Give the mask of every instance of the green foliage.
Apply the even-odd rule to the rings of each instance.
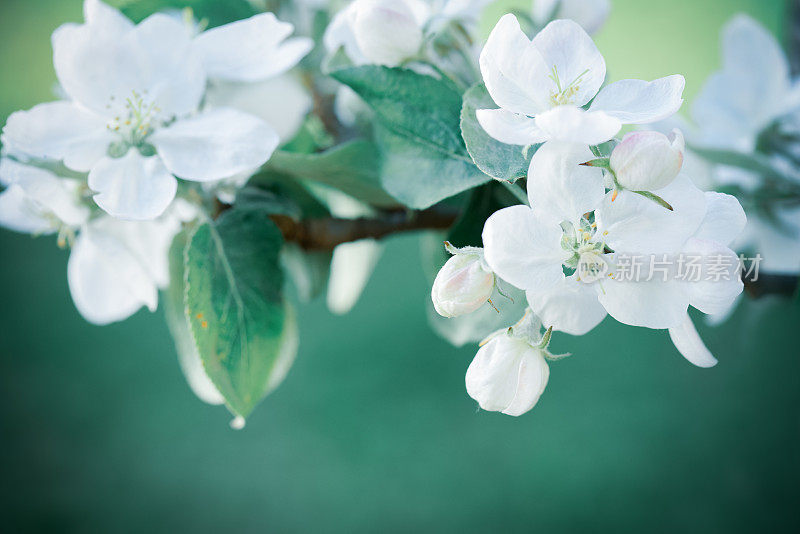
[[[457,247],[473,246],[478,247],[483,247],[482,236],[483,228],[486,220],[496,211],[508,206],[516,204],[516,199],[507,193],[499,184],[490,183],[471,191],[467,204],[461,215],[447,235],[447,240]]]
[[[501,143],[488,135],[478,122],[476,115],[477,109],[492,109],[497,107],[482,82],[473,86],[464,94],[460,125],[462,135],[469,153],[475,163],[481,171],[498,180],[513,182],[526,176],[531,157],[535,151],[525,147]]]
[[[279,260],[282,237],[266,211],[249,207],[236,207],[225,212],[215,221],[208,221],[196,226],[190,233],[184,255],[185,267],[184,303],[186,320],[208,376],[224,397],[229,410],[246,418],[263,396],[280,383],[294,356],[295,333],[292,320],[288,315],[282,292],[284,279]]]
[[[281,151],[275,152],[267,165],[269,169],[289,175],[302,180],[308,180],[331,186],[361,201],[380,207],[395,207],[399,204],[382,187],[379,171],[380,165],[378,149],[372,142],[360,140],[345,143],[322,153],[314,154],[304,154]]]
[[[121,7],[122,13],[137,23],[154,13],[169,9],[181,9],[188,8],[192,9],[195,18],[199,20],[206,20],[209,27],[215,27],[253,16],[256,12],[247,0],[130,0]]]
[[[694,146],[690,146],[691,150],[703,158],[712,163],[735,167],[758,174],[764,179],[792,183],[796,180],[775,167],[766,156],[756,153],[747,154],[733,150],[711,149]]]
[[[188,239],[188,229],[179,233],[174,239],[169,252],[169,262],[170,286],[162,293],[162,301],[167,325],[173,338],[181,367],[186,372],[191,362],[196,360],[199,356],[190,328],[188,319],[185,310],[185,276],[184,253]]]
[[[449,197],[485,182],[488,178],[475,167],[468,153],[460,132],[461,95],[455,85],[447,79],[439,79],[406,69],[375,66],[363,66],[337,70],[330,75],[350,87],[359,94],[376,114],[376,139],[382,155],[381,180],[384,187],[390,194],[412,208],[423,209]]]

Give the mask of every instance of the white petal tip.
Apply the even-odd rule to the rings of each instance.
[[[246,423],[245,417],[237,416],[230,422],[230,427],[235,430],[241,430],[245,427]]]

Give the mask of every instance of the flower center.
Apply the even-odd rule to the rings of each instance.
[[[119,135],[120,139],[109,146],[109,156],[114,157],[123,157],[131,147],[137,148],[144,156],[151,155],[155,152],[152,146],[147,143],[147,139],[160,124],[158,117],[160,110],[154,101],[148,99],[146,90],[140,93],[134,89],[130,97],[125,99],[124,108],[120,115],[113,118],[107,125],[107,129]],[[112,95],[108,109],[112,108],[115,99]]]
[[[590,70],[586,69],[573,80],[564,86],[557,71],[557,67],[554,65],[549,77],[555,85],[555,89],[551,90],[550,95],[551,103],[555,106],[574,104],[574,100],[577,94],[580,89],[580,85],[583,78]]]
[[[561,243],[562,248],[572,254],[562,265],[569,274],[577,272],[579,280],[588,284],[601,279],[608,270],[608,264],[604,257],[607,251],[605,243],[596,239],[596,224],[583,216],[577,226],[571,222],[565,221],[561,223],[563,233]]]

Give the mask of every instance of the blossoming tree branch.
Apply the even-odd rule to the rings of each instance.
[[[301,335],[295,316],[296,304],[324,293],[332,313],[345,313],[355,304],[382,250],[381,238],[400,232],[421,232],[426,265],[431,272],[431,327],[454,344],[480,343],[466,374],[466,391],[483,409],[518,416],[532,409],[547,386],[551,363],[569,355],[549,351],[553,335],[585,335],[608,316],[630,326],[664,330],[686,360],[703,368],[718,363],[696,331],[689,308],[723,321],[758,266],[794,285],[800,265],[799,91],[776,39],[748,17],[736,17],[723,32],[724,69],[712,76],[691,111],[691,122],[677,114],[683,105],[684,77],[667,72],[659,79],[608,81],[604,57],[591,39],[610,13],[609,0],[537,0],[531,9],[501,16],[484,43],[476,29],[487,0],[356,0],[351,2],[289,1],[134,0],[117,9],[96,0],[85,0],[83,24],[66,23],[52,33],[53,61],[59,84],[56,99],[10,115],[2,133],[0,224],[18,232],[55,235],[59,246],[70,249],[66,278],[77,310],[91,323],[104,325],[162,305],[188,385],[205,403],[226,405],[239,429],[259,402],[284,380],[292,365]]]

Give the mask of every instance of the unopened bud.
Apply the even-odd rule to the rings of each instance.
[[[465,381],[468,394],[477,401],[482,409],[489,411],[498,411],[510,416],[519,416],[533,408],[546,387],[549,377],[549,367],[546,360],[547,353],[546,349],[531,345],[527,338],[514,335],[513,330],[498,333],[481,347],[467,370]]]
[[[615,175],[617,183],[622,187],[634,191],[654,191],[664,188],[672,182],[681,170],[685,145],[683,136],[680,131],[676,129],[668,136],[656,131],[640,131],[627,134],[622,141],[613,151],[610,158],[610,166]]]
[[[409,6],[401,0],[356,0],[352,22],[352,31],[359,48],[366,59],[372,63],[390,66],[395,66],[416,55],[421,46],[423,37],[421,26]]]
[[[459,250],[446,242],[447,249],[454,256],[449,259],[436,276],[431,293],[432,300],[437,313],[445,317],[454,317],[475,311],[483,305],[490,299],[495,286],[495,276],[485,263],[482,249],[474,247],[466,247]]]

